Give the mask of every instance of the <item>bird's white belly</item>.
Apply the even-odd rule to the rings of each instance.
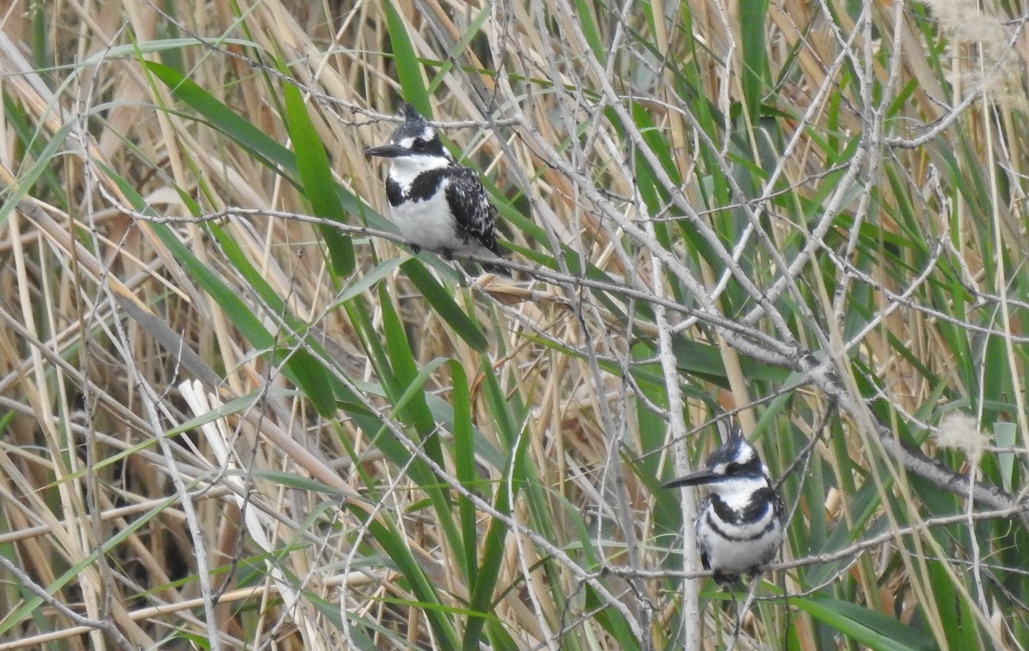
[[[736,527],[722,523],[723,532],[736,539],[728,542],[710,529],[704,528],[698,531],[700,545],[707,555],[710,568],[726,574],[743,574],[757,565],[762,565],[770,561],[782,543],[783,529],[779,522],[774,522],[769,530],[769,519],[774,518],[770,508],[768,518],[764,518],[751,525]]]
[[[473,237],[467,243],[458,233],[444,192],[440,191],[428,199],[420,201],[407,201],[398,206],[391,206],[391,215],[402,235],[412,244],[422,249],[438,252],[458,252],[473,253],[481,249],[481,244]]]

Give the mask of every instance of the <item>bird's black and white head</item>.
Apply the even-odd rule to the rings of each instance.
[[[368,148],[364,152],[367,157],[379,157],[391,159],[392,163],[390,174],[401,186],[406,187],[420,174],[429,170],[444,168],[454,164],[454,160],[443,145],[437,131],[410,105],[405,105],[403,115],[405,121],[395,130],[387,144]]]
[[[726,443],[712,452],[708,459],[704,469],[665,483],[666,487],[705,485],[711,493],[718,494],[729,507],[736,509],[743,509],[749,504],[752,497],[759,489],[771,487],[771,483],[768,472],[755,449],[744,438],[740,429],[736,426],[731,433]]]

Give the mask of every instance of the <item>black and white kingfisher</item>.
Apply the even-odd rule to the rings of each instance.
[[[715,581],[720,584],[734,584],[744,572],[754,577],[773,558],[783,542],[786,516],[784,504],[772,485],[767,469],[754,448],[745,440],[739,427],[734,426],[726,443],[711,453],[704,469],[665,483],[665,488],[705,485],[709,492],[702,502],[695,523],[703,568],[712,570]]]
[[[393,220],[416,253],[423,249],[436,252],[449,259],[456,252],[490,257],[501,256],[495,237],[496,211],[475,171],[457,163],[443,145],[437,132],[411,105],[405,105],[404,114],[405,121],[395,130],[387,144],[368,148],[364,152],[367,157],[390,158],[391,162],[385,186]],[[511,275],[503,266],[482,262],[483,269],[490,272]]]

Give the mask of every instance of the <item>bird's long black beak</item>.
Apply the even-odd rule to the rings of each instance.
[[[685,486],[696,486],[711,483],[721,476],[706,469],[704,469],[669,481],[662,484],[662,488],[671,488]]]
[[[366,158],[375,157],[393,158],[404,155],[407,151],[402,147],[392,144],[380,145],[382,146],[371,147],[364,150],[364,154]]]

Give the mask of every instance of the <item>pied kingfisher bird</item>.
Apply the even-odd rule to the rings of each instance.
[[[455,253],[501,256],[495,236],[496,211],[475,171],[457,163],[444,147],[436,130],[409,105],[404,105],[405,122],[396,129],[387,144],[365,149],[365,157],[379,157],[392,159],[385,186],[393,220],[416,253],[423,249],[436,252],[448,259]],[[483,262],[483,270],[506,275],[511,275],[501,266]]]
[[[786,514],[784,504],[772,486],[768,472],[755,449],[746,442],[737,425],[732,430],[726,443],[712,452],[704,469],[665,483],[664,487],[706,485],[709,492],[701,503],[695,524],[703,568],[712,570],[715,581],[720,584],[735,583],[741,574],[756,575],[775,555],[783,542]]]

